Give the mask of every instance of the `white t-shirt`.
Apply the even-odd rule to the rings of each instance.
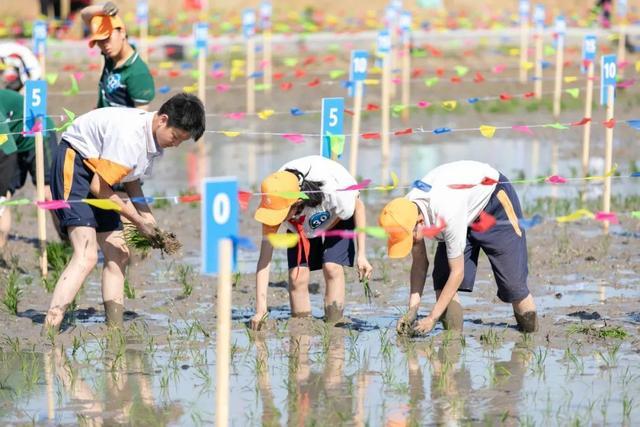
[[[156,146],[152,130],[152,122],[155,112],[145,112],[138,109],[117,107],[108,107],[91,111],[76,118],[70,127],[62,135],[62,139],[66,140],[85,160],[86,164],[103,178],[110,186],[120,182],[130,182],[150,175],[154,158],[162,155],[162,150]]]
[[[300,158],[287,163],[281,167],[280,171],[287,169],[294,169],[300,171],[309,180],[322,182],[323,202],[315,208],[305,208],[297,218],[305,217],[303,225],[306,236],[312,238],[320,231],[327,230],[337,219],[346,220],[352,217],[355,211],[356,200],[359,194],[358,190],[342,191],[336,191],[356,184],[357,182],[339,162],[317,155]],[[295,226],[285,221],[286,228],[293,232],[297,231]]]
[[[429,172],[421,181],[431,186],[431,190],[426,192],[416,188],[410,191],[406,197],[417,204],[425,220],[425,225],[433,226],[438,224],[438,218],[443,219],[446,225],[443,231],[434,238],[446,244],[448,258],[456,258],[464,253],[468,226],[475,220],[488,203],[496,185],[479,185],[466,189],[453,189],[447,186],[454,184],[480,184],[485,177],[498,181],[499,172],[487,164],[474,161],[457,161],[439,166]]]
[[[13,42],[7,42],[5,43],[0,43],[0,57],[5,61],[7,65],[15,67],[19,70],[21,79],[23,82],[30,79],[35,80],[42,78],[42,72],[37,58],[29,48],[20,44]]]

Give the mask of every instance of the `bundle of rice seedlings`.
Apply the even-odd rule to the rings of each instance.
[[[157,227],[154,228],[154,235],[149,238],[141,233],[138,228],[127,223],[124,228],[124,236],[126,244],[131,248],[144,254],[148,253],[151,249],[160,249],[163,254],[172,255],[179,251],[183,245],[178,240],[174,233],[164,231]]]

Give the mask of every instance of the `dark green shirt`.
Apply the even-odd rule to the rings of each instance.
[[[140,57],[136,50],[120,67],[114,68],[115,64],[112,59],[105,57],[105,63],[99,84],[99,96],[97,108],[110,107],[134,107],[147,104],[155,97],[155,91],[153,79],[147,66]]]
[[[13,133],[12,137],[15,142],[18,153],[26,152],[34,149],[35,139],[33,136],[25,136],[21,134],[23,130],[24,97],[16,91],[4,89],[0,89],[0,121],[6,124],[9,132]],[[51,118],[47,117],[45,120],[43,135],[46,139],[51,138],[55,140],[56,136],[54,129],[55,125]],[[0,130],[0,133],[4,132]]]

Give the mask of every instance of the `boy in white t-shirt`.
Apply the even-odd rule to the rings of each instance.
[[[263,224],[263,240],[257,265],[256,286],[256,313],[251,320],[252,329],[259,329],[262,320],[267,313],[267,292],[273,247],[267,239],[268,234],[277,232],[282,224],[289,232],[299,234],[299,241],[296,247],[288,249],[289,289],[292,317],[310,316],[311,310],[308,288],[310,271],[322,269],[326,281],[325,304],[325,321],[336,322],[342,318],[345,292],[344,266],[353,266],[355,259],[360,279],[369,279],[372,269],[365,255],[365,233],[357,233],[357,256],[352,238],[348,240],[336,235],[322,236],[323,232],[334,230],[349,230],[366,227],[365,209],[357,190],[339,191],[356,184],[355,180],[343,166],[332,160],[319,156],[307,156],[287,163],[278,171],[264,179],[261,185],[262,201],[255,214],[255,219]],[[303,191],[309,199],[299,198],[297,193]]]
[[[517,194],[506,177],[487,164],[473,161],[459,161],[438,166],[415,184],[405,198],[397,198],[386,205],[380,215],[379,223],[388,233],[388,255],[393,258],[401,258],[411,253],[413,258],[410,276],[409,312],[398,321],[397,329],[399,333],[425,333],[430,331],[441,318],[446,329],[462,330],[462,310],[457,291],[471,292],[474,284],[479,250],[483,250],[491,263],[498,288],[498,296],[502,301],[512,303],[518,326],[523,332],[534,332],[538,328],[535,304],[527,286],[527,252],[525,232],[518,224],[522,214]],[[427,317],[414,324],[425,282],[429,263],[424,242],[424,237],[433,237],[439,241],[434,261],[433,279],[437,302]],[[484,224],[492,223],[495,218],[495,224],[490,227]]]
[[[153,161],[165,148],[176,147],[190,138],[197,141],[204,133],[205,117],[203,104],[197,97],[183,93],[175,95],[163,104],[157,112],[145,112],[137,109],[107,108],[95,110],[78,117],[63,134],[53,159],[50,176],[52,199],[69,201],[69,207],[56,210],[62,228],[68,233],[73,249],[73,255],[56,285],[45,321],[45,331],[58,331],[67,307],[72,302],[80,287],[97,263],[99,246],[104,255],[104,268],[102,276],[102,289],[107,325],[119,327],[122,323],[124,279],[129,253],[123,237],[120,215],[127,219],[146,236],[154,235],[155,220],[146,202],[139,179],[150,173]],[[93,198],[110,200],[120,208],[120,212],[101,209],[80,201]],[[125,202],[112,190],[116,183],[123,183],[131,201]]]

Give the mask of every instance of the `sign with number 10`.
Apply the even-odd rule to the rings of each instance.
[[[607,105],[608,97],[608,88],[613,86],[615,91],[617,72],[617,59],[616,55],[605,55],[601,57],[601,88],[600,105]]]
[[[323,98],[322,103],[321,141],[321,155],[327,158],[331,158],[331,149],[328,136],[344,135],[343,125],[344,107],[344,98]]]
[[[256,17],[255,11],[252,9],[245,9],[242,14],[242,22],[243,34],[245,38],[249,38],[255,35]]]
[[[366,78],[367,74],[367,70],[368,52],[365,50],[355,50],[351,52],[351,63],[349,81],[351,84],[349,85],[348,92],[349,96],[354,96],[356,84],[361,84]]]
[[[544,29],[545,19],[545,10],[544,5],[538,4],[536,6],[534,10],[534,22],[536,29],[540,31]]]
[[[43,80],[27,80],[25,83],[25,91],[23,115],[24,119],[23,124],[23,132],[31,132],[38,119],[44,122],[47,112],[47,83]],[[24,136],[33,136],[33,133],[27,134]]]
[[[194,32],[195,45],[196,49],[200,50],[201,49],[205,51],[207,50],[208,34],[209,27],[207,22],[198,22],[194,24],[194,28],[193,32]]]
[[[38,20],[34,22],[33,27],[32,35],[33,41],[33,51],[36,56],[45,53],[47,36],[47,23],[42,20]]]
[[[391,46],[391,41],[390,34],[388,30],[383,30],[378,33],[377,42],[377,48],[378,54],[385,54],[389,53]]]
[[[221,239],[232,238],[238,235],[238,200],[237,179],[233,177],[218,177],[214,178],[204,178],[202,186],[202,211],[201,215],[202,227],[201,239],[202,251],[202,258],[201,262],[203,274],[216,274],[219,270],[218,260],[219,252],[219,243]],[[236,257],[234,252],[232,270],[236,272]]]

